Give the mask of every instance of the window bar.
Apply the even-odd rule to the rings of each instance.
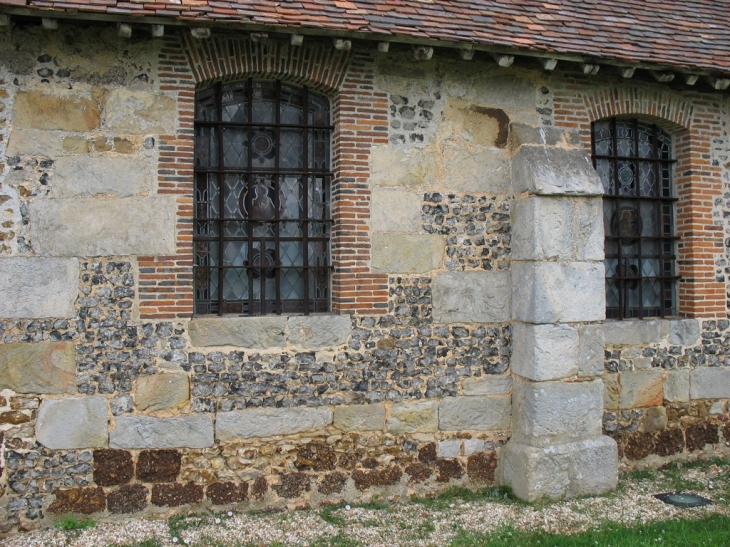
[[[274,265],[275,279],[275,307],[277,315],[281,315],[282,311],[281,292],[281,258],[280,235],[281,218],[280,197],[280,156],[282,151],[281,140],[281,81],[277,80],[276,85],[275,118],[275,146],[276,148],[274,158],[275,173],[272,178],[274,191],[275,219],[273,223],[274,227],[274,255],[275,261]]]
[[[663,250],[664,240],[655,242],[658,251],[657,256],[659,265],[660,287],[660,308],[662,317],[666,317],[665,295],[666,297],[665,284],[664,254]],[[663,171],[662,164],[652,163],[652,171],[655,175],[656,187],[656,194],[660,195],[664,182],[661,175]],[[657,213],[657,227],[658,235],[665,236],[663,210],[663,202],[657,201],[655,205]],[[659,159],[659,146],[657,126],[652,124],[652,132],[653,140],[652,157]]]
[[[224,220],[218,219],[219,228],[218,241],[218,315],[222,316],[224,312],[224,270],[223,266],[225,241],[224,237],[226,224]],[[219,191],[219,210],[218,214],[219,218],[224,216],[225,206],[225,191],[226,183],[224,173],[217,174]],[[220,170],[224,165],[224,152],[223,139],[224,127],[220,126],[217,131],[218,153],[217,163]],[[216,115],[217,119],[222,121],[223,117],[223,92],[222,83],[216,84]]]
[[[254,235],[255,223],[251,218],[252,204],[253,175],[252,171],[253,167],[252,147],[253,131],[253,125],[248,125],[247,152],[247,167],[248,171],[246,179],[247,189],[246,199],[247,203],[246,205],[248,212],[246,216],[247,220],[248,252],[247,268],[248,286],[248,298],[249,302],[248,315],[251,316],[255,315],[254,310],[254,270],[253,266],[254,246]],[[247,118],[249,122],[253,122],[253,92],[252,77],[247,80]]]
[[[303,112],[305,125],[303,139],[303,167],[304,174],[302,178],[303,193],[302,204],[304,221],[302,226],[303,230],[302,250],[303,268],[304,296],[303,311],[304,315],[310,314],[310,304],[309,283],[310,279],[309,260],[309,230],[310,226],[309,217],[309,185],[310,181],[309,158],[309,136],[311,132],[308,131],[309,119],[309,101],[308,86],[303,88],[303,97],[304,107]]]
[[[617,222],[617,229],[618,233],[614,234],[617,238],[617,249],[616,278],[615,280],[618,291],[618,318],[623,320],[627,302],[625,302],[626,294],[625,280],[622,272],[623,268],[623,257],[622,249],[623,241],[621,235],[620,222]],[[620,188],[618,168],[618,163],[612,159],[610,164],[613,172],[613,190],[612,195],[609,199],[612,204],[612,216],[609,230],[613,231],[613,215],[618,215],[620,203],[619,199],[620,195]],[[616,119],[612,117],[610,121],[611,129],[611,144],[613,154],[618,154],[618,141],[616,127]]]
[[[638,120],[635,118],[632,123],[633,129],[633,146],[634,150],[633,155],[634,157],[633,162],[635,167],[634,172],[634,181],[635,187],[634,196],[641,196],[641,171],[639,143],[639,133]],[[637,235],[637,267],[638,269],[637,276],[639,311],[638,309],[639,318],[644,318],[643,287],[643,266],[641,222],[639,222],[639,231]],[[637,220],[641,219],[641,214],[640,201],[634,199],[634,206],[637,213]]]

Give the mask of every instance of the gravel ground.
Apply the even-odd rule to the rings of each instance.
[[[79,532],[48,530],[22,534],[0,541],[2,547],[94,547],[137,544],[155,537],[161,546],[202,545],[230,546],[249,545],[267,546],[276,542],[286,546],[306,546],[320,537],[341,534],[368,547],[426,547],[447,545],[460,529],[487,532],[509,525],[519,528],[540,529],[552,532],[578,532],[607,521],[628,525],[666,519],[702,517],[714,513],[730,515],[730,462],[705,463],[701,467],[640,474],[624,478],[618,491],[609,495],[555,503],[529,504],[503,499],[495,501],[486,496],[474,501],[466,501],[456,496],[425,503],[400,503],[381,508],[348,506],[327,510],[261,514],[235,513],[209,514],[182,519],[171,527],[164,521],[131,519],[122,523],[104,524]],[[712,498],[716,503],[702,508],[679,509],[655,499],[652,494],[680,489]]]

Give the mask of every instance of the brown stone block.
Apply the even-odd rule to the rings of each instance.
[[[410,482],[422,482],[429,478],[432,474],[432,470],[426,465],[422,463],[414,463],[405,467],[405,473],[411,476]]]
[[[689,452],[696,450],[702,450],[706,444],[714,444],[719,443],[718,426],[714,424],[697,424],[686,428],[685,432],[686,442],[686,447]]]
[[[374,486],[386,486],[396,484],[402,475],[402,470],[397,466],[393,465],[385,469],[367,470],[357,470],[353,472],[352,477],[355,482],[356,488],[361,491]]]
[[[90,487],[88,488],[77,488],[65,490],[59,490],[55,491],[56,498],[48,509],[52,513],[78,513],[89,514],[105,510],[106,506],[106,497],[102,487]]]
[[[30,417],[22,412],[16,411],[8,411],[0,414],[0,424],[12,424],[17,425],[22,423],[26,423],[30,421]]]
[[[181,468],[181,456],[179,452],[175,450],[144,450],[139,455],[137,463],[136,474],[138,480],[145,482],[171,482],[176,481]]]
[[[654,436],[650,433],[629,433],[622,439],[623,443],[623,453],[629,460],[638,460],[642,459],[650,454],[654,451]],[[621,446],[621,441],[617,440]]]
[[[284,498],[290,499],[299,497],[306,491],[310,491],[311,476],[303,473],[292,473],[288,474],[280,475],[280,484],[274,487],[274,489],[278,495]]]
[[[364,458],[361,462],[361,466],[366,469],[374,469],[378,467],[378,462],[375,458],[369,457],[368,458]]]
[[[472,482],[479,483],[490,483],[494,482],[495,472],[498,461],[495,454],[491,452],[482,452],[469,455],[467,462],[467,475]]]
[[[658,433],[655,438],[654,444],[655,446],[654,453],[660,456],[667,456],[683,452],[685,444],[683,431],[677,427],[673,429],[666,429]]]
[[[252,495],[257,499],[261,500],[265,496],[269,489],[268,481],[263,477],[259,477],[253,482]]]
[[[176,507],[182,505],[200,503],[203,498],[203,486],[191,482],[186,484],[155,484],[152,488],[152,504],[159,506],[163,506]]]
[[[119,490],[109,493],[107,499],[108,508],[110,512],[116,514],[137,512],[143,510],[147,505],[147,499],[148,491],[145,486],[138,484],[122,486]]]
[[[320,480],[318,484],[318,489],[320,493],[327,495],[341,492],[347,480],[347,476],[343,473],[339,472],[335,472],[324,475]]]
[[[349,452],[340,454],[338,461],[338,466],[344,469],[351,470],[355,469],[358,459],[358,455],[355,453]]]
[[[463,468],[457,460],[453,459],[438,459],[433,462],[437,470],[437,482],[447,482],[452,479],[460,479],[463,475]]]
[[[418,460],[424,463],[428,463],[436,459],[437,453],[436,443],[429,443],[420,448],[418,452]]]
[[[206,490],[206,496],[214,505],[223,505],[241,502],[248,500],[248,483],[240,483],[226,482],[224,483],[215,483],[208,486]]]
[[[134,474],[134,468],[131,453],[123,450],[111,449],[101,449],[93,451],[94,461],[94,467],[93,478],[95,483],[100,486],[112,486],[126,484],[131,480]]]
[[[48,130],[59,130],[81,132],[93,130],[100,126],[100,110],[98,104],[92,99],[76,96],[60,97],[36,91],[21,91],[16,94],[13,122],[16,127],[23,127]]]
[[[306,470],[323,471],[336,469],[337,457],[332,446],[321,443],[309,443],[298,450],[294,465],[299,470]]]

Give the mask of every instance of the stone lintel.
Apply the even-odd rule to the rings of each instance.
[[[213,421],[210,415],[201,413],[169,418],[157,418],[146,416],[121,416],[116,418],[116,428],[110,433],[110,447],[114,448],[129,449],[205,448],[214,445],[213,430]]]

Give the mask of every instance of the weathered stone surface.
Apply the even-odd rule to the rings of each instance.
[[[232,345],[243,348],[258,349],[265,349],[273,347],[282,347],[286,345],[286,336],[287,318],[283,316],[273,316],[271,317],[204,317],[192,319],[188,326],[189,332],[193,346],[200,347]]]
[[[704,450],[707,444],[717,444],[719,440],[718,426],[716,424],[708,423],[701,423],[690,426],[685,430],[686,444],[687,451],[692,452],[696,450]]]
[[[181,447],[196,448],[205,448],[213,445],[213,424],[210,415],[204,414],[191,415],[172,418],[157,418],[141,416],[121,416],[116,418],[116,428],[110,432],[110,447],[115,448],[135,449],[146,448],[177,448]]]
[[[78,132],[90,131],[99,127],[101,118],[99,105],[94,99],[76,95],[60,97],[37,91],[31,91],[19,90],[15,97],[13,123],[15,127],[49,130],[58,130]]]
[[[37,343],[15,343],[0,345],[0,389],[10,389],[19,393],[56,394],[67,393],[72,394],[76,393],[76,354],[74,344],[70,342],[39,342]]]
[[[371,487],[384,486],[389,486],[398,482],[403,474],[401,470],[396,464],[384,469],[362,470],[355,470],[351,475],[357,489],[361,491]]]
[[[437,471],[436,481],[442,483],[448,482],[452,479],[460,479],[463,475],[463,469],[458,460],[454,459],[436,459],[433,464]]]
[[[570,495],[576,497],[600,494],[613,490],[617,487],[618,479],[618,456],[616,442],[608,436],[602,436],[597,439],[592,439],[574,444],[572,447],[570,475],[571,481]]]
[[[62,153],[63,149],[60,133],[55,132],[29,129],[15,128],[10,136],[6,153],[7,157],[23,155],[27,155],[49,157],[54,157],[58,156]]]
[[[664,381],[664,374],[662,370],[658,369],[651,369],[631,372],[624,372],[619,375],[620,388],[619,405],[620,409],[627,409],[658,406],[663,405]]]
[[[64,156],[55,160],[56,167],[53,178],[52,193],[53,197],[63,198],[93,196],[99,194],[111,194],[119,196],[128,196],[152,191],[156,175],[152,157],[146,158],[138,158],[110,156]]]
[[[422,482],[426,480],[431,476],[433,472],[429,466],[421,463],[415,463],[410,465],[405,468],[405,473],[410,476],[409,483],[413,483]]]
[[[426,157],[421,150],[415,149],[405,150],[387,146],[382,147],[374,147],[371,152],[371,175],[370,182],[371,186],[400,187],[408,188],[422,186],[424,179],[434,168],[432,157]]]
[[[657,407],[648,408],[645,412],[639,424],[639,432],[658,432],[664,430],[667,426],[668,422],[666,408],[659,406]]]
[[[602,377],[604,385],[604,407],[608,410],[617,410],[619,407],[619,395],[620,391],[619,376],[618,374],[607,374]]]
[[[684,438],[682,430],[678,428],[673,429],[666,429],[656,434],[655,439],[654,453],[660,456],[664,457],[683,452],[684,448]]]
[[[445,431],[478,430],[508,429],[510,425],[511,412],[510,397],[494,397],[464,396],[462,397],[447,397],[442,399],[439,414],[439,428]]]
[[[597,321],[605,318],[605,294],[604,267],[602,263],[592,262],[558,263],[554,262],[514,262],[512,268],[512,284],[514,317],[519,321],[534,323],[577,322]]]
[[[381,188],[375,187],[372,192],[371,201],[371,228],[373,232],[422,233],[422,217],[421,213],[422,197],[419,193],[397,189]]]
[[[121,134],[175,134],[176,130],[177,106],[175,98],[160,94],[153,94],[146,91],[132,91],[123,87],[114,90],[109,94],[106,104],[104,121],[106,129]]]
[[[604,194],[599,176],[593,168],[589,157],[581,148],[569,149],[536,145],[523,145],[513,157],[512,164],[513,185],[517,194],[524,192],[542,195],[567,195],[600,196]]]
[[[279,496],[286,499],[292,499],[300,497],[305,492],[311,491],[311,476],[303,473],[288,473],[280,476],[280,484],[273,487]]]
[[[214,483],[208,486],[206,490],[206,497],[215,505],[225,505],[247,501],[248,497],[248,483],[242,483],[224,482],[222,483]]]
[[[341,492],[345,486],[348,477],[344,473],[334,472],[322,476],[318,484],[318,490],[321,494],[328,495]]]
[[[49,512],[58,514],[69,513],[75,513],[90,514],[106,510],[106,497],[102,487],[90,487],[88,488],[76,488],[65,490],[55,490],[56,498],[49,508]]]
[[[30,416],[20,411],[13,410],[0,413],[0,424],[9,424],[18,425],[24,423],[30,422]]]
[[[669,322],[662,320],[624,320],[620,321],[608,321],[603,324],[603,328],[606,345],[625,345],[640,346],[655,343],[659,343],[666,337],[669,332]]]
[[[668,402],[689,402],[690,398],[690,369],[674,369],[667,371],[666,378],[664,384],[664,399]]]
[[[491,452],[482,452],[471,454],[467,460],[467,474],[471,482],[477,484],[486,484],[493,483],[495,479],[495,474],[498,463],[496,455]]]
[[[134,474],[134,467],[131,453],[123,450],[107,449],[102,449],[93,451],[93,467],[94,465],[93,479],[96,484],[100,486],[112,486],[126,484],[131,480]]]
[[[462,391],[463,395],[494,395],[509,394],[512,388],[512,379],[511,375],[484,375],[480,377],[471,377],[467,378],[462,381]]]
[[[725,401],[715,401],[711,406],[709,410],[709,415],[721,415],[725,413],[727,405]]]
[[[459,456],[461,452],[461,442],[457,440],[449,440],[447,441],[440,441],[437,446],[437,453],[438,457],[443,458],[455,458]]]
[[[689,318],[687,319],[674,319],[668,320],[670,332],[669,333],[669,342],[673,345],[690,346],[698,343],[700,336],[700,324],[698,320]]]
[[[180,472],[182,459],[179,451],[175,450],[145,450],[139,453],[136,469],[136,475],[138,480],[145,482],[172,482],[176,481]]]
[[[290,344],[296,347],[306,349],[317,349],[341,346],[347,342],[352,330],[352,323],[349,315],[328,315],[291,316],[287,321],[287,337]]]
[[[387,428],[388,432],[396,434],[401,433],[426,432],[434,432],[438,430],[438,416],[439,406],[437,401],[427,401],[425,402],[406,404],[395,404],[392,410],[392,416],[387,422]]]
[[[604,368],[604,357],[605,339],[602,325],[597,324],[585,325],[579,328],[579,347],[578,364],[579,368],[578,375],[584,377],[591,377],[603,374]]]
[[[321,442],[310,442],[298,449],[296,455],[296,459],[293,465],[299,470],[307,470],[322,471],[335,469],[337,462],[337,455],[332,446]]]
[[[476,192],[502,194],[511,193],[511,165],[509,157],[503,149],[487,148],[472,152],[463,148],[458,147],[452,150],[450,155],[447,147],[447,157],[444,167],[446,172],[445,181],[447,186],[451,191],[462,192]]]
[[[508,321],[511,317],[511,297],[510,276],[509,272],[449,272],[441,273],[434,278],[432,293],[434,321],[442,323],[487,323]]]
[[[466,439],[463,443],[463,452],[465,456],[484,451],[486,446],[484,441],[480,439]]]
[[[514,149],[524,144],[528,144],[552,146],[580,146],[581,142],[579,132],[558,129],[550,127],[537,127],[522,123],[512,123],[510,127],[510,140]]]
[[[158,411],[178,407],[186,404],[189,400],[189,380],[187,374],[171,373],[161,373],[152,375],[143,375],[138,378],[134,398],[137,409],[141,411]]]
[[[445,249],[445,241],[443,237],[437,235],[423,234],[376,234],[372,235],[372,254],[371,263],[373,272],[380,273],[424,273],[438,268],[442,265]]]
[[[517,322],[513,326],[513,351],[511,363],[513,373],[532,380],[541,381],[552,380],[574,375],[578,372],[578,353],[579,339],[577,329],[564,324],[548,325],[539,325]]]
[[[146,197],[53,199],[37,199],[30,203],[31,237],[34,250],[41,255],[52,256],[116,256],[139,255],[170,255],[176,252],[175,233],[177,204],[174,197],[151,196]]]
[[[526,199],[517,200],[514,211],[513,224],[512,255],[514,260],[548,260],[595,261],[602,260],[604,256],[604,233],[602,209],[602,198],[577,198],[531,197]]]
[[[114,514],[133,513],[143,510],[147,505],[147,500],[148,492],[147,488],[139,484],[122,486],[119,490],[109,493],[107,497],[107,505],[110,512]]]
[[[200,503],[203,499],[203,486],[190,482],[186,484],[155,484],[152,488],[152,493],[151,500],[154,505],[159,506],[177,507],[182,505],[186,505]]]
[[[690,395],[691,399],[705,399],[730,398],[730,367],[702,367],[691,370],[690,375]]]
[[[53,400],[44,400],[39,410],[35,430],[37,440],[47,448],[56,449],[71,449],[105,447],[108,443],[108,420],[106,399],[100,395],[92,397],[77,397]]]
[[[333,419],[333,412],[328,407],[304,408],[273,408],[249,409],[238,411],[218,412],[216,422],[216,437],[219,441],[224,442],[253,437],[264,437],[293,434],[309,430],[320,429],[332,423]]]
[[[17,319],[54,318],[75,318],[74,304],[78,295],[79,273],[78,259],[72,258],[63,259],[49,258],[2,257],[0,261],[0,292],[3,296],[0,300],[0,317]]]
[[[366,405],[355,405],[335,407],[333,425],[337,428],[344,431],[382,431],[385,425],[385,408],[381,403]]]
[[[555,444],[572,442],[600,437],[602,428],[603,400],[603,383],[599,380],[569,383],[563,382],[532,382],[516,380],[513,391],[514,414],[512,439],[517,443],[538,447],[547,447]]]

